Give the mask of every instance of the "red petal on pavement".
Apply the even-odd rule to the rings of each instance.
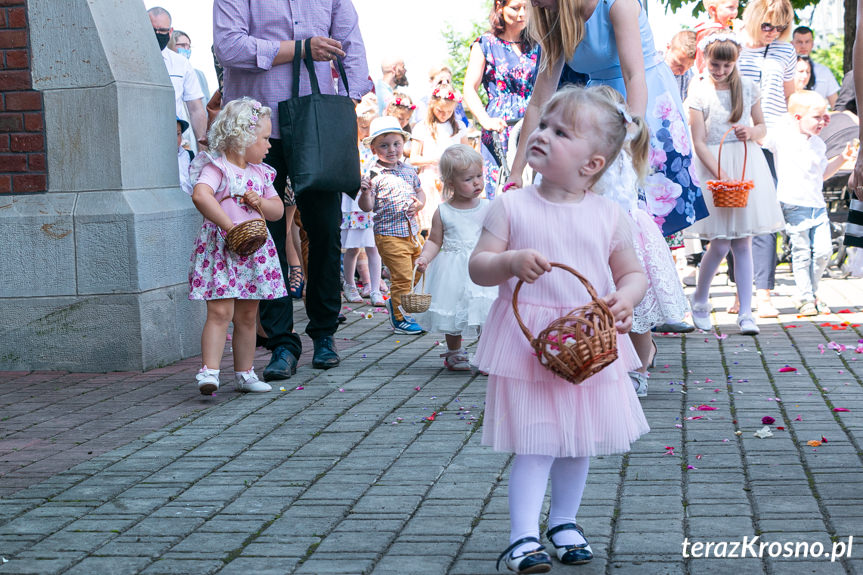
[[[838,407],[836,407],[831,410],[834,412],[850,412],[850,409],[846,408]]]
[[[781,373],[785,373],[796,372],[797,370],[798,369],[787,365],[777,370]]]

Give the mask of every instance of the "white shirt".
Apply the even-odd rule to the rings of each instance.
[[[823,178],[828,162],[826,155],[826,145],[820,137],[812,136],[808,137],[800,132],[797,125],[790,116],[786,116],[786,120],[768,128],[768,134],[761,145],[774,153],[776,160],[776,172],[778,177],[777,196],[780,202],[797,206],[822,208],[827,206],[823,196]]]
[[[175,92],[176,115],[182,119],[188,121],[189,117],[186,109],[185,102],[202,99],[204,96],[196,73],[190,62],[183,56],[165,47],[162,51],[163,59]]]
[[[813,90],[826,98],[838,93],[840,87],[832,72],[827,67],[822,64],[812,61],[812,65],[815,76],[815,84]]]
[[[192,196],[193,188],[190,177],[190,164],[191,162],[189,152],[181,146],[178,146],[178,157],[179,179],[181,189],[189,195]]]

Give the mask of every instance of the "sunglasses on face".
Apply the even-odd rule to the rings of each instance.
[[[775,31],[781,34],[789,27],[787,25],[779,26],[774,25],[770,23],[761,23],[761,31],[767,33]]]

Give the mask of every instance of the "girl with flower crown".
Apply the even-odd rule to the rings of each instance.
[[[701,330],[711,330],[709,291],[712,280],[722,260],[731,250],[739,304],[738,325],[743,335],[756,335],[760,331],[751,312],[753,280],[753,238],[763,234],[772,234],[784,228],[784,220],[777,199],[775,186],[766,160],[755,140],[761,140],[766,133],[759,86],[750,79],[740,75],[736,67],[742,46],[732,34],[720,32],[705,37],[698,45],[705,58],[705,71],[700,80],[691,85],[687,102],[696,158],[696,171],[702,182],[743,177],[754,182],[745,207],[714,207],[713,195],[707,186],[704,191],[710,214],[686,231],[693,237],[711,241],[701,261],[692,307],[693,322]],[[721,166],[717,163],[721,145]]]
[[[258,300],[286,297],[287,293],[274,242],[269,234],[264,245],[246,257],[229,251],[226,244],[227,233],[238,224],[261,217],[271,221],[278,221],[284,213],[284,205],[273,186],[276,171],[262,162],[270,147],[271,109],[250,98],[231,101],[224,106],[209,131],[210,152],[199,153],[192,165],[190,176],[194,184],[192,200],[204,218],[191,258],[190,299],[207,301],[207,315],[202,334],[202,367],[195,378],[201,394],[211,395],[220,387],[219,372],[229,322],[234,324],[232,343],[236,386],[240,392],[269,392],[271,387],[258,379],[253,368]]]
[[[426,200],[425,206],[419,214],[420,228],[425,231],[430,230],[433,216],[441,202],[442,185],[438,164],[443,151],[450,146],[458,143],[469,144],[465,129],[459,124],[454,114],[461,97],[449,83],[437,85],[432,93],[425,120],[416,124],[412,136],[413,143],[411,148],[410,163],[418,170]]]

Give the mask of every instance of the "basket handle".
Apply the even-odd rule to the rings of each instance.
[[[591,283],[581,274],[573,268],[561,263],[551,262],[550,265],[567,271],[581,281],[591,298],[598,305],[605,310],[610,312],[605,302],[599,299],[598,295]],[[523,284],[523,280],[518,280],[512,296],[512,305],[516,320],[523,333],[529,342],[533,340],[534,336],[530,331],[521,318],[517,303],[518,295]]]
[[[731,126],[724,134],[721,139],[718,151],[717,158],[717,178],[721,181],[721,159],[722,147],[725,140],[729,133],[730,133],[735,129]],[[742,174],[740,179],[745,181],[745,173],[747,161],[748,151],[747,141],[741,141],[744,145],[744,158]]]
[[[413,268],[411,287],[410,293],[412,294],[416,293],[415,290],[415,279],[416,273],[418,269],[418,264],[415,264]],[[421,277],[422,279],[421,293],[425,293],[425,273],[423,273]]]
[[[256,211],[258,212],[262,219],[266,220],[261,208],[252,206],[255,210]],[[226,200],[231,199],[235,196],[228,195],[220,200],[219,201],[220,204]],[[261,201],[262,200],[266,198],[261,197]]]

